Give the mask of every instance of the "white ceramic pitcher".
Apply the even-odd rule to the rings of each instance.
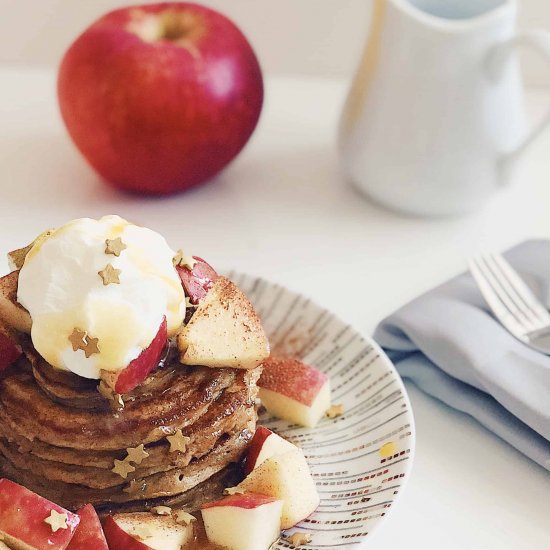
[[[353,182],[375,200],[392,208],[420,215],[440,216],[467,213],[481,206],[506,179],[507,167],[550,122],[550,114],[531,132],[526,132],[523,108],[523,92],[516,52],[518,46],[531,46],[550,62],[550,34],[545,31],[515,32],[517,6],[515,0],[375,0],[369,39],[342,115],[339,142],[343,169]]]

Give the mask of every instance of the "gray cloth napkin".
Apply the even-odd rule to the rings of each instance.
[[[531,350],[511,336],[492,315],[471,276],[465,273],[447,282],[412,301],[381,322],[377,328],[374,337],[386,351],[403,377],[411,380],[421,389],[449,406],[466,413],[477,419],[480,423],[546,469],[550,471],[550,357]],[[550,241],[537,240],[525,242],[506,253],[506,257],[546,306],[550,308]]]

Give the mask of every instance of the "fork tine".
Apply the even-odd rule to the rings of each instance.
[[[525,307],[521,301],[517,300],[507,281],[500,272],[498,267],[493,262],[490,255],[481,255],[480,262],[486,269],[489,279],[492,284],[493,288],[503,303],[522,324],[527,332],[537,329],[540,325],[529,309]]]
[[[540,328],[550,324],[550,314],[547,309],[543,306],[523,280],[507,261],[501,254],[492,254],[491,256],[493,263],[499,270],[503,277],[507,282],[511,292],[513,292],[517,300],[521,301],[524,305],[524,307],[529,309],[538,322]]]
[[[517,337],[523,337],[529,330],[525,324],[523,319],[518,313],[517,308],[501,290],[496,283],[494,276],[480,258],[474,258],[468,261],[470,270],[483,296],[495,315],[504,326]]]

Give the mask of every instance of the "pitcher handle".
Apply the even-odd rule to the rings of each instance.
[[[500,76],[507,60],[512,53],[519,47],[526,47],[533,50],[537,53],[550,64],[550,31],[542,30],[532,30],[519,33],[509,40],[499,45],[491,51],[488,61],[488,68],[490,77],[497,80]],[[500,159],[501,164],[501,168],[505,169],[507,165],[515,161],[541,134],[550,124],[550,107],[540,122],[538,122],[515,148],[514,150],[507,153]]]

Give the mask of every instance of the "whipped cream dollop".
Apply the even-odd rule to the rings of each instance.
[[[117,216],[106,216],[98,220],[85,218],[72,221],[59,228],[29,251],[19,275],[18,300],[30,313],[32,320],[31,338],[38,353],[51,365],[87,378],[99,379],[101,370],[115,372],[126,368],[154,339],[165,316],[169,335],[174,335],[182,325],[185,315],[185,296],[181,281],[173,264],[174,252],[161,235],[149,229],[134,225]],[[84,334],[84,342],[91,346],[78,345],[78,335]]]

